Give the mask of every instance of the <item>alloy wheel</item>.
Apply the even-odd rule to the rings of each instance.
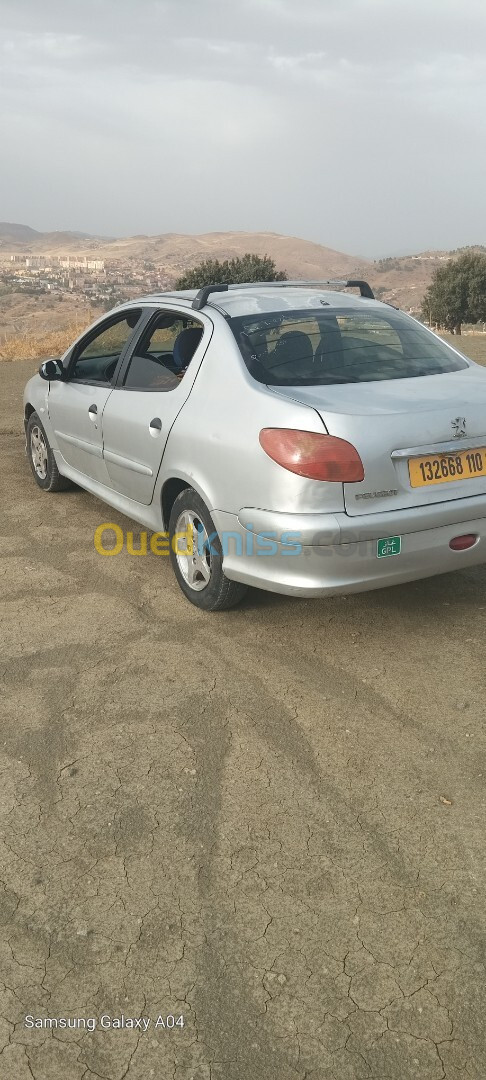
[[[189,587],[195,591],[202,591],[209,583],[211,576],[211,547],[206,528],[198,515],[190,511],[184,511],[177,519],[173,542],[178,567],[183,578]]]
[[[40,428],[37,425],[32,428],[30,441],[31,457],[34,469],[37,475],[40,480],[46,480],[48,469],[48,450],[44,435]]]

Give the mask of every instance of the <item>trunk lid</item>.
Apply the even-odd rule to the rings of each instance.
[[[486,492],[486,477],[475,476],[417,487],[411,485],[408,464],[409,457],[428,456],[446,452],[454,456],[469,448],[486,447],[486,371],[475,365],[464,370],[415,378],[321,386],[278,388],[278,393],[307,404],[319,412],[328,433],[347,440],[357,448],[363,462],[365,477],[363,482],[343,485],[346,513],[352,517],[465,498]],[[455,437],[454,420],[465,418],[466,437]],[[411,452],[401,456],[403,449]]]

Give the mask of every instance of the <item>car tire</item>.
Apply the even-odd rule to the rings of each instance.
[[[220,540],[208,509],[198,494],[191,488],[186,488],[175,499],[169,519],[170,553],[171,563],[180,588],[189,601],[201,609],[207,611],[217,611],[226,610],[237,605],[245,595],[248,587],[243,584],[229,580],[224,573],[222,566],[223,558]],[[184,549],[185,541],[181,535],[187,535],[188,528],[192,531],[193,539],[192,551],[188,554]]]
[[[26,438],[27,454],[35,481],[42,490],[50,492],[57,492],[67,490],[73,486],[70,480],[60,474],[44,428],[37,413],[33,412],[29,418],[26,430]]]

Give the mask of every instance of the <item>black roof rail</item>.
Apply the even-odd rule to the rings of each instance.
[[[327,280],[293,280],[245,283],[225,284],[218,284],[210,285],[200,289],[192,303],[194,309],[199,310],[208,303],[209,296],[213,293],[241,289],[252,289],[268,287],[276,288],[297,287],[319,287],[327,285],[334,285],[349,288],[359,288],[361,297],[374,300],[375,296],[369,284],[363,280],[325,279]]]
[[[347,287],[355,287],[360,289],[360,295],[367,298],[371,299],[375,299],[374,294],[370,286],[366,281],[362,280],[349,280],[345,283]]]
[[[210,295],[215,292],[227,292],[229,287],[228,284],[215,284],[201,288],[192,302],[192,308],[198,310],[199,310],[207,304]]]
[[[273,287],[299,287],[303,286],[318,287],[329,285],[339,286],[347,288],[359,288],[361,296],[371,299],[375,299],[374,294],[369,284],[365,280],[337,279],[324,279],[322,280],[290,280],[262,283],[258,283],[259,286],[270,285]],[[236,287],[251,288],[251,284],[242,286],[233,286]]]

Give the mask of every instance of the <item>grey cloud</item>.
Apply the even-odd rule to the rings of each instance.
[[[463,0],[460,10],[454,0],[283,0],[138,0],[88,0],[74,5],[56,0],[26,0],[22,5],[3,0],[1,42],[4,145],[7,149],[3,216],[27,221],[37,227],[74,227],[109,233],[261,228],[302,235],[336,247],[366,254],[484,241],[486,228],[482,189],[486,162],[484,56],[486,8],[479,0]],[[34,160],[36,171],[25,176],[26,162]]]

